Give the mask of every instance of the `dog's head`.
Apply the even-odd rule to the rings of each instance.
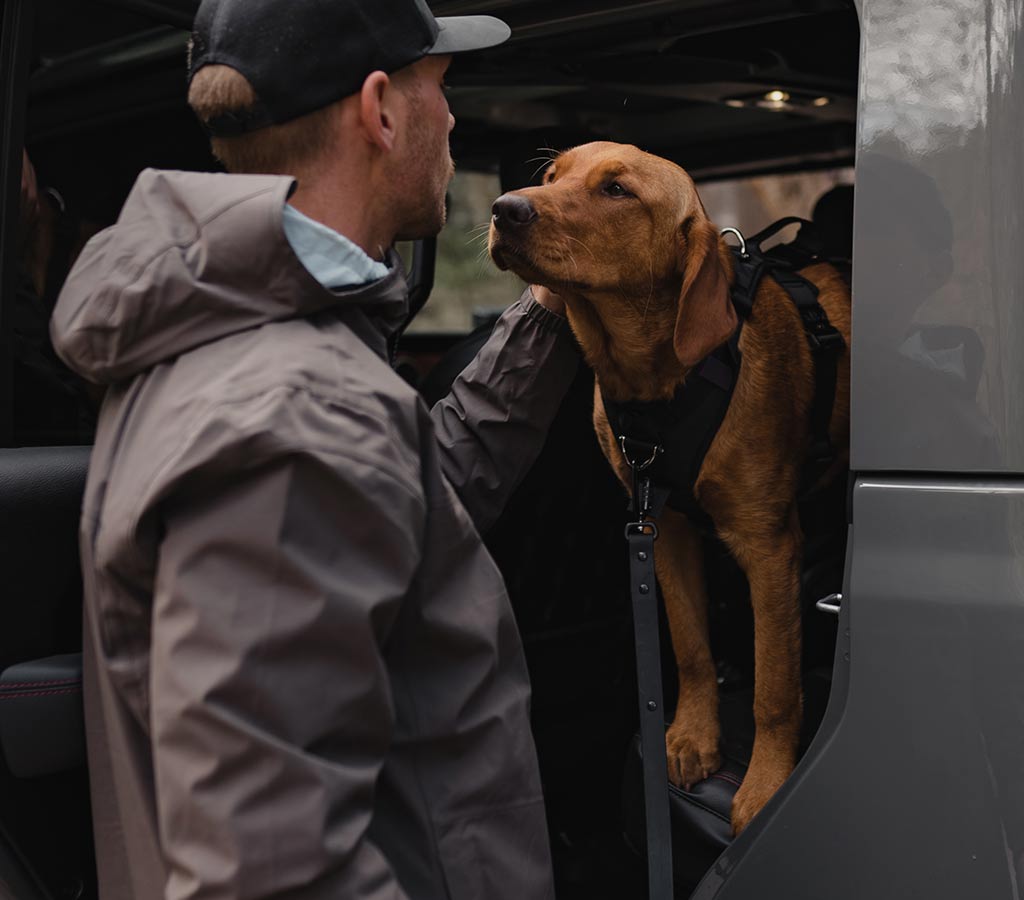
[[[691,178],[678,165],[628,145],[600,142],[575,147],[552,160],[541,185],[504,194],[494,203],[488,250],[499,269],[512,269],[524,279],[583,299],[595,305],[626,302],[645,316],[670,303],[675,320],[673,340],[676,356],[685,365],[693,365],[729,337],[737,325],[728,294],[728,276],[717,232],[704,211]]]

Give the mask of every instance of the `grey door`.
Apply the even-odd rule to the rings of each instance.
[[[853,521],[831,703],[825,723],[794,776],[748,831],[730,847],[694,894],[701,898],[977,898],[1018,898],[1024,869],[1024,412],[1021,401],[1024,348],[1024,274],[1021,153],[1024,130],[1024,78],[1017,63],[1024,51],[1021,4],[1012,0],[863,0],[853,286]]]

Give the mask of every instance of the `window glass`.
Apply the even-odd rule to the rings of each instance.
[[[838,240],[842,241],[852,234],[852,193],[847,186],[852,185],[854,172],[852,166],[806,173],[761,176],[702,183],[697,187],[710,219],[720,228],[733,227],[750,236],[784,216],[798,216],[806,219],[819,218],[824,217],[824,225],[839,232]],[[794,232],[785,229],[781,234],[781,241],[791,240]],[[817,202],[829,194],[829,198],[819,208]]]
[[[497,174],[459,171],[449,187],[447,224],[438,239],[436,272],[434,286],[427,304],[410,325],[409,333],[449,332],[468,332],[481,320],[515,302],[525,285],[516,275],[497,270],[487,253],[487,235],[493,202],[502,193]]]

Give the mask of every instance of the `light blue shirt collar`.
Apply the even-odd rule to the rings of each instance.
[[[283,216],[283,227],[285,234],[297,257],[310,273],[328,290],[368,283],[385,277],[389,272],[387,266],[372,259],[356,244],[336,231],[313,219],[286,203]]]

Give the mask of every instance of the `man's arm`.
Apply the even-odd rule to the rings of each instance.
[[[375,783],[393,731],[393,703],[381,649],[419,562],[425,503],[414,487],[362,460],[319,451],[283,456],[243,476],[226,476],[174,500],[160,552],[152,630],[151,721],[161,843],[168,867],[167,900],[243,900],[297,896],[400,900],[405,897],[384,856],[366,836],[373,810]]]
[[[501,316],[488,342],[455,381],[448,396],[433,406],[432,415],[440,447],[443,470],[482,533],[499,517],[506,501],[538,456],[550,425],[579,367],[580,354],[565,318],[553,310],[561,305],[542,292],[551,309],[539,303],[530,288]]]

